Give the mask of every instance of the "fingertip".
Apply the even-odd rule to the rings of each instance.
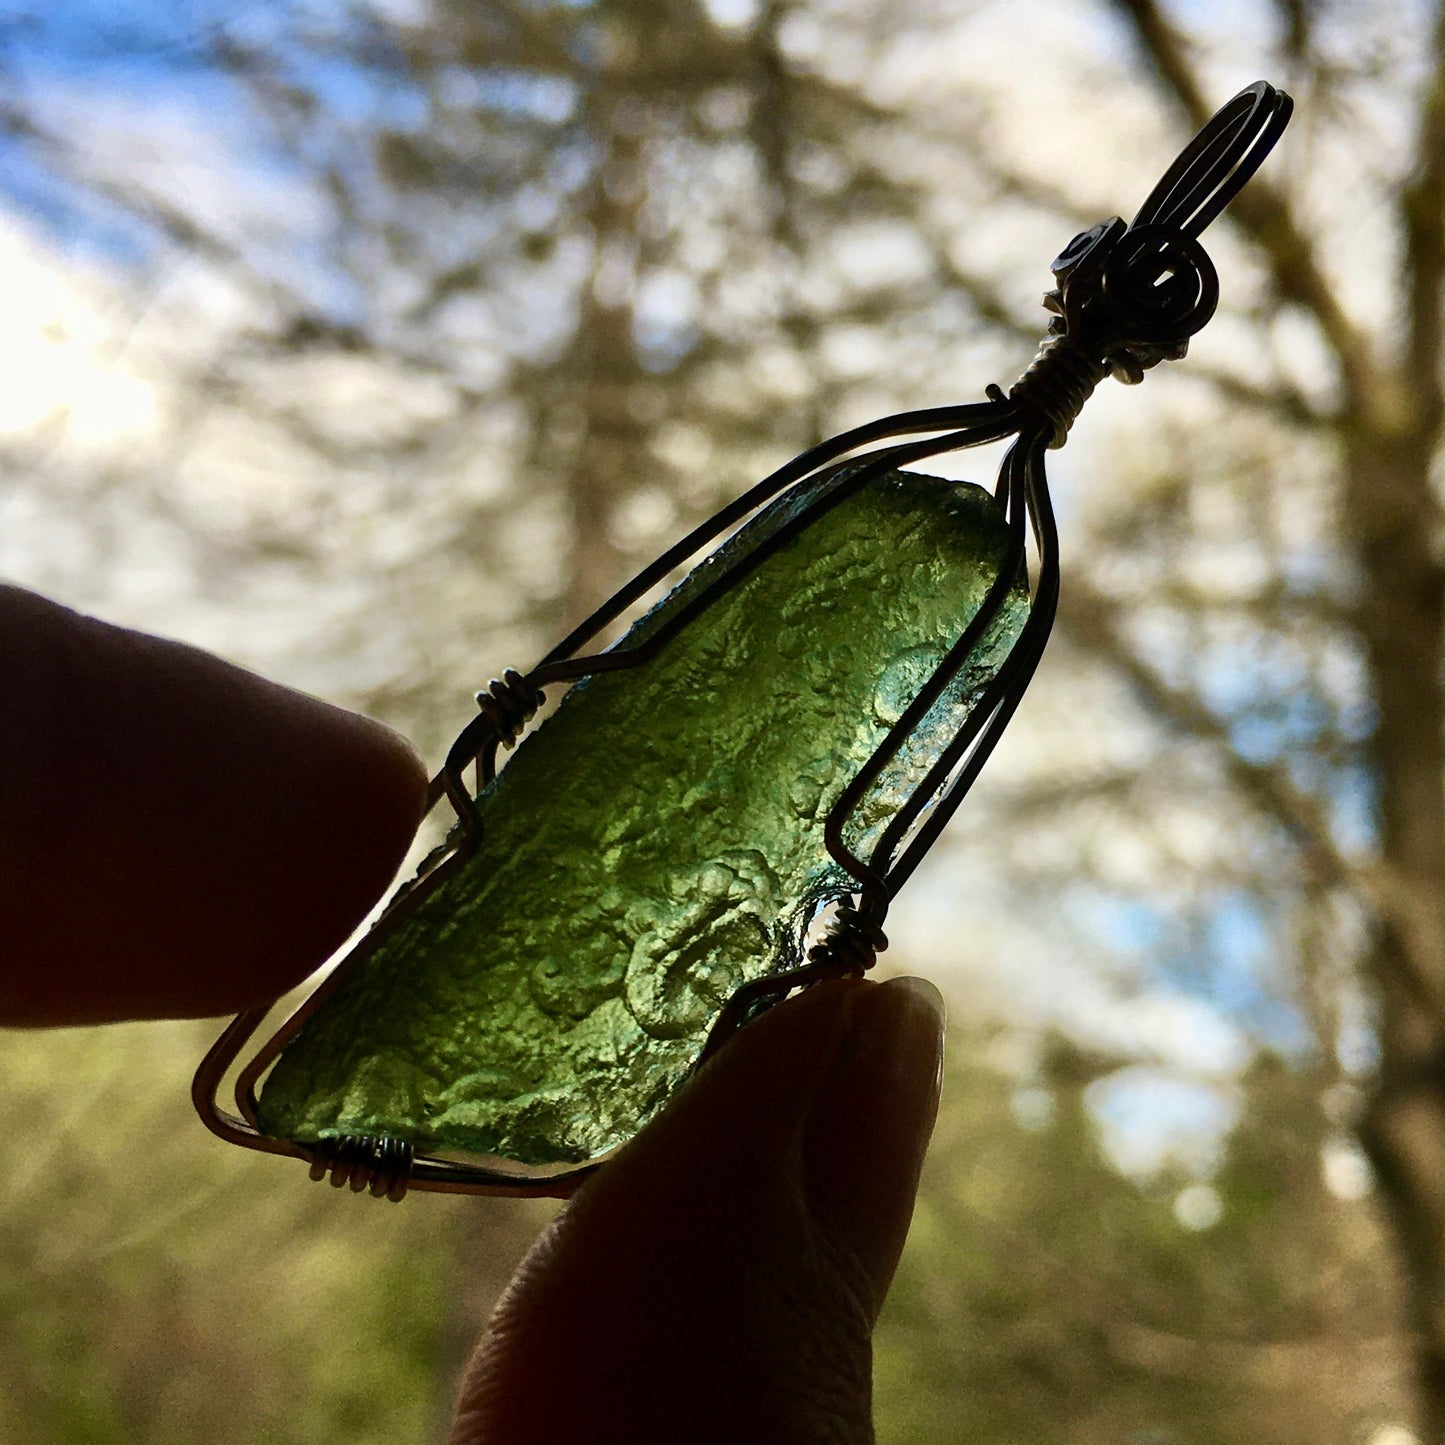
[[[219,846],[208,866],[212,888],[225,882],[212,897],[211,912],[248,920],[251,936],[239,931],[222,951],[213,952],[216,980],[229,991],[220,1013],[269,1002],[301,982],[340,947],[394,879],[425,812],[428,784],[426,769],[410,741],[383,723],[244,673],[242,687],[265,689],[246,764],[257,784],[233,837],[239,845],[243,827],[249,835],[235,874],[231,874],[233,846]],[[233,817],[248,793],[235,773],[225,802]],[[264,910],[262,917],[249,914],[258,902]]]
[[[0,741],[9,765],[0,788],[0,857],[9,886],[0,900],[0,1022],[32,1025],[223,1014],[277,997],[326,960],[379,896],[404,856],[424,807],[426,776],[411,746],[387,727],[265,679],[195,648],[106,624],[12,587],[0,589],[0,660],[15,702],[0,715]]]
[[[937,1113],[941,1085],[946,1012],[943,998],[934,984],[917,977],[899,977],[865,991],[851,1004],[846,1029],[811,1107],[803,1144],[805,1186],[813,1215],[844,1256],[856,1262],[874,1319],[881,1309],[906,1240],[923,1162]]]
[[[923,1132],[917,1120],[903,1119],[908,1167],[893,1170],[891,1190],[853,1218],[832,1210],[834,1195],[889,1159],[870,1122],[868,1145],[849,1162],[843,1143],[857,1120],[836,1120],[836,1148],[813,1137],[818,1114],[849,1108],[875,1070],[873,1046],[886,1050],[916,1026],[892,1024],[896,1010],[910,1015],[915,1004],[891,997],[872,1005],[881,988],[851,978],[817,986],[751,1022],[710,1059],[660,1117],[580,1190],[525,1263],[494,1318],[463,1388],[452,1445],[585,1437],[599,1410],[634,1445],[675,1440],[682,1419],[692,1440],[869,1438],[870,1331],[906,1227]],[[889,1108],[935,1089],[936,1061],[928,1058],[928,1080],[876,1104],[880,1131]],[[838,1168],[823,1178],[809,1148]],[[884,1232],[877,1247],[866,1237],[872,1226]],[[859,1029],[873,1043],[850,1042]]]

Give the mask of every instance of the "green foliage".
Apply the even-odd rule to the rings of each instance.
[[[1354,1445],[1371,1424],[1402,1408],[1398,1379],[1365,1367],[1392,1343],[1395,1280],[1372,1203],[1337,1200],[1321,1184],[1319,1081],[1272,1058],[1258,1064],[1243,1083],[1240,1116],[1212,1180],[1221,1214],[1208,1229],[1187,1229],[1175,1211],[1182,1189],[1198,1184],[1170,1166],[1146,1180],[1129,1179],[1111,1165],[1087,1102],[1088,1085],[1118,1062],[1090,1059],[1063,1038],[1048,1041],[1027,1115],[1015,1112],[1020,1081],[989,1065],[991,1039],[955,1029],[940,1121],[912,1233],[880,1330],[877,1351],[878,1438],[887,1445],[954,1441],[985,1445],[1068,1439],[1071,1445],[1224,1445],[1246,1439],[1304,1445]],[[1037,1108],[1042,1088],[1051,1107]]]
[[[188,1076],[211,1026],[169,1024],[6,1036],[0,1134],[0,1441],[42,1445],[238,1445],[423,1440],[441,1433],[463,1344],[488,1302],[455,1295],[456,1261],[476,1203],[435,1199],[397,1208],[308,1183],[304,1169],[226,1147],[201,1131],[188,1104]],[[540,1215],[502,1202],[468,1244],[514,1259]]]

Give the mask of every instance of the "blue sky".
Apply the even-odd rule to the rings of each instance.
[[[52,124],[84,94],[127,95],[138,108],[171,105],[183,97],[191,104],[208,91],[210,104],[235,111],[238,103],[231,88],[211,71],[206,51],[226,8],[209,0],[129,4],[103,0],[63,0],[55,6],[0,4],[0,82],[40,124]],[[145,231],[115,208],[96,202],[51,170],[24,141],[0,135],[0,190],[12,205],[43,225],[58,248],[70,251],[98,250],[125,259],[139,259],[147,245]]]

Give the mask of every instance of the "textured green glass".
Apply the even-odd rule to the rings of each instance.
[[[594,676],[573,687],[480,796],[483,839],[455,870],[364,957],[285,1048],[261,1092],[261,1123],[271,1135],[310,1143],[340,1135],[395,1135],[423,1149],[492,1154],[537,1165],[587,1160],[628,1139],[658,1109],[695,1062],[721,1007],[739,985],[798,963],[802,930],[819,901],[851,887],[824,849],[824,816],[976,613],[1006,554],[1006,524],[992,496],[978,486],[890,472],[820,513],[637,668]],[[1028,611],[1024,578],[960,675],[846,823],[844,838],[864,858],[1002,662]],[[779,499],[692,573],[622,640],[637,643],[834,486],[834,480]]]

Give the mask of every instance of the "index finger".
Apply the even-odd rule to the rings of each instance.
[[[383,725],[274,683],[197,649],[102,623],[12,586],[0,588],[0,842],[0,1025],[75,1024],[139,1017],[186,1017],[232,1012],[272,999],[305,977],[341,944],[393,876],[421,819],[426,773],[408,742]]]

